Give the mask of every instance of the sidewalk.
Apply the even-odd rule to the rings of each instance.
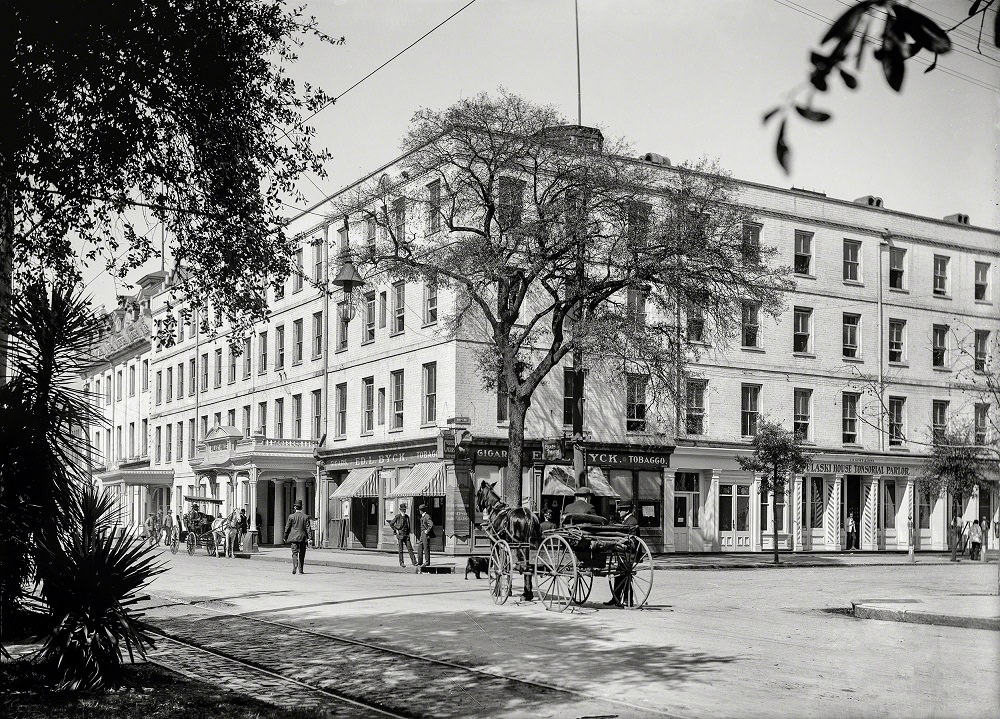
[[[772,569],[807,567],[901,566],[911,564],[907,552],[856,552],[827,552],[779,553],[779,565],[774,565],[772,553],[658,554],[653,557],[655,570],[705,570]],[[396,573],[414,573],[415,569],[408,564],[400,568],[396,553],[376,550],[347,550],[310,548],[306,556],[306,567],[313,565]],[[436,553],[432,558],[432,567],[439,572],[464,574],[468,556],[454,557]],[[291,562],[290,550],[283,546],[264,546],[256,554],[239,556],[266,561]],[[950,565],[950,554],[946,552],[924,552],[915,554],[913,565]],[[1000,551],[991,550],[988,554],[991,565],[1000,559]],[[959,565],[980,564],[965,557],[960,557]],[[488,556],[484,553],[475,556]]]

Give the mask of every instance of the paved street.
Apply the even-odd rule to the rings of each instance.
[[[171,570],[153,582],[149,617],[167,631],[311,685],[324,685],[350,696],[378,699],[394,710],[417,716],[702,716],[889,717],[1000,716],[1000,642],[996,631],[855,619],[844,612],[855,602],[989,594],[996,586],[996,566],[969,563],[702,571],[678,569],[658,571],[648,610],[636,612],[605,608],[608,586],[598,580],[589,604],[571,613],[547,613],[540,603],[492,605],[483,580],[463,580],[461,575],[394,574],[315,566],[305,576],[292,576],[286,563],[166,555]],[[170,606],[170,600],[196,602],[196,606]]]

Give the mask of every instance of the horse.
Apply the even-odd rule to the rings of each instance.
[[[528,545],[536,549],[539,544],[542,536],[540,524],[537,518],[529,508],[512,508],[501,499],[494,489],[496,482],[488,483],[483,479],[476,493],[477,506],[484,516],[484,524],[488,526],[492,535],[516,545]],[[524,589],[523,598],[529,601],[533,599],[532,576],[530,572],[522,572],[524,579]],[[516,552],[518,562],[528,562],[530,558],[528,549],[518,548]]]
[[[240,514],[239,509],[234,509],[225,520],[223,526],[225,534],[225,552],[226,556],[233,558],[240,536]]]

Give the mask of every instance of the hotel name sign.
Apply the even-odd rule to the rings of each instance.
[[[820,462],[810,464],[807,473],[828,474],[854,474],[876,476],[909,476],[911,467],[903,465],[891,465],[856,463],[842,463]]]

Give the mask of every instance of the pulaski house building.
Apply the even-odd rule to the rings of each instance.
[[[993,529],[998,519],[997,464],[992,465],[989,490],[962,497],[930,497],[919,490],[922,464],[933,433],[957,421],[974,426],[978,442],[995,442],[996,398],[980,392],[986,372],[998,371],[1000,232],[972,226],[963,214],[936,219],[893,211],[872,195],[849,202],[806,190],[774,188],[741,180],[738,200],[752,210],[756,222],[746,230],[749,241],[778,248],[775,262],[792,268],[794,285],[776,322],[750,303],[743,307],[740,334],[725,347],[703,345],[691,368],[680,421],[658,427],[641,391],[591,381],[585,393],[586,473],[598,510],[607,515],[619,499],[636,503],[642,536],[655,552],[768,551],[775,522],[780,549],[843,552],[849,513],[857,520],[859,550],[945,550],[952,506],[966,522],[987,516]],[[499,481],[507,463],[505,405],[479,381],[473,339],[443,329],[451,300],[446,289],[372,275],[349,302],[319,290],[336,275],[345,244],[362,245],[374,229],[361,219],[336,214],[338,193],[291,220],[290,229],[300,240],[295,272],[272,299],[270,320],[256,328],[238,356],[231,352],[226,328],[203,332],[204,311],[190,325],[178,322],[173,344],[163,346],[154,338],[167,313],[172,274],[156,271],[139,280],[139,292],[108,317],[107,332],[97,341],[98,359],[83,379],[106,420],[90,428],[94,478],[119,499],[122,525],[138,527],[155,510],[187,511],[194,500],[214,514],[245,506],[253,528],[247,546],[279,542],[285,518],[297,498],[316,519],[316,544],[333,548],[395,549],[388,521],[403,501],[411,513],[426,503],[436,526],[436,549],[452,555],[484,550],[489,541],[479,528],[474,494],[480,480]],[[571,382],[558,367],[538,389],[527,419],[522,499],[537,508],[561,505],[573,490],[572,450],[561,440],[572,427]],[[750,440],[764,417],[803,432],[812,462],[773,507],[753,474],[740,470],[736,458],[751,453]],[[399,207],[399,221],[423,231],[425,206]],[[703,323],[693,316],[685,320],[689,341],[700,343]],[[395,182],[394,163],[361,180],[387,175]]]

